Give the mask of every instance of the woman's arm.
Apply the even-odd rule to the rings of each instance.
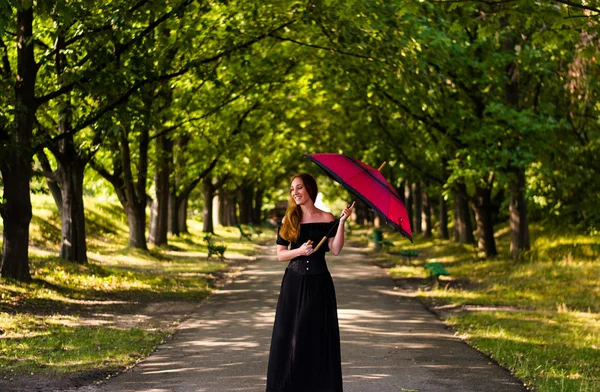
[[[340,218],[337,230],[336,235],[328,240],[329,249],[332,255],[336,256],[340,254],[341,250],[343,249],[345,238],[344,230],[345,222],[351,214],[355,204],[354,201],[351,206],[345,208]]]
[[[312,247],[313,242],[312,243],[311,239],[298,248],[289,250],[288,251],[287,246],[277,245],[277,256],[279,261],[287,261],[300,256],[307,256],[311,254],[313,250],[313,245]]]

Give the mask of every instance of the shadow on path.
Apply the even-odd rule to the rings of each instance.
[[[462,392],[520,392],[525,390],[520,382],[455,336],[438,320],[414,299],[404,297],[394,290],[393,282],[380,268],[360,262],[365,256],[356,250],[347,248],[341,257],[328,256],[328,264],[336,286],[342,345],[342,368],[345,392],[396,392],[406,390],[425,392],[457,391]],[[174,391],[207,391],[214,392],[237,391],[264,391],[268,354],[275,309],[283,272],[287,263],[277,262],[276,257],[265,257],[259,262],[249,266],[236,281],[214,294],[201,305],[193,316],[178,327],[175,337],[134,368],[100,386],[82,388],[78,391],[138,391],[151,392]]]

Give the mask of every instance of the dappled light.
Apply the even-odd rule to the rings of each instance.
[[[373,254],[373,263],[388,267],[391,276],[395,278],[397,286],[390,294],[402,297],[417,297],[459,330],[460,336],[516,373],[521,378],[544,390],[592,391],[599,383],[598,353],[600,330],[600,285],[598,285],[600,248],[598,237],[573,234],[564,228],[550,229],[539,224],[531,224],[535,249],[523,253],[520,260],[507,260],[508,227],[501,227],[498,231],[501,256],[482,260],[469,246],[437,240],[424,240],[425,246],[421,246],[419,257],[409,262],[391,253]],[[428,280],[423,264],[433,261],[442,262],[452,276],[440,279],[437,285]],[[394,239],[400,236],[390,232],[388,237]]]
[[[461,385],[476,385],[483,377],[501,385],[518,385],[503,372],[499,372],[476,352],[470,349],[413,299],[399,296],[388,278],[376,267],[363,264],[363,253],[347,251],[340,257],[330,257],[329,266],[336,286],[342,353],[342,370],[346,391],[361,392],[381,382],[381,391],[396,391],[400,388],[427,390],[420,379],[444,388]],[[266,369],[278,291],[286,264],[275,261],[263,260],[258,263],[250,265],[234,283],[213,293],[192,317],[178,327],[173,339],[160,346],[157,352],[139,364],[137,368],[94,390],[111,391],[148,391],[157,386],[168,390],[182,388],[212,391],[264,391]]]

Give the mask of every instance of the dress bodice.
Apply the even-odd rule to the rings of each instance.
[[[291,243],[283,239],[279,234],[279,227],[276,241],[277,245],[290,246],[290,249],[297,249],[309,240],[313,240],[313,247],[316,247],[323,237],[326,236],[329,238],[334,237],[337,231],[334,226],[337,226],[338,221],[333,221],[329,222],[300,223],[300,232],[297,240]],[[304,274],[315,274],[327,272],[327,267],[325,261],[325,253],[329,251],[327,239],[322,246],[315,252],[308,256],[298,256],[290,261],[288,268],[296,272]]]

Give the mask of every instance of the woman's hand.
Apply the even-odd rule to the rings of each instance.
[[[340,217],[340,223],[344,223],[351,214],[353,210],[355,204],[355,200],[352,204],[352,205],[346,207],[343,211],[341,216]]]
[[[308,240],[308,241],[298,248],[297,247],[300,256],[306,256],[310,255],[313,251],[313,242],[312,240]]]

